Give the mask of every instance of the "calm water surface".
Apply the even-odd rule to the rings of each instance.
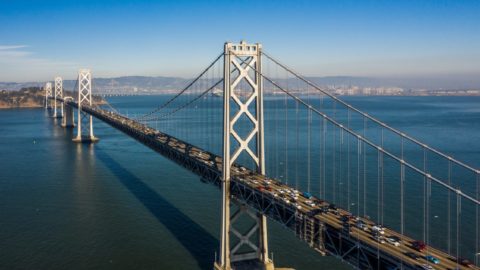
[[[61,128],[57,120],[48,117],[44,109],[0,110],[0,269],[211,269],[218,243],[220,228],[220,193],[215,187],[202,183],[197,177],[102,122],[95,121],[95,133],[102,141],[92,146],[71,143],[72,131]],[[480,97],[349,97],[349,101],[395,127],[414,135],[476,167],[480,166]],[[269,222],[270,248],[277,266],[289,266],[298,269],[350,269],[345,265],[332,257],[321,257],[277,224]],[[114,106],[130,113],[147,111],[163,101],[164,97],[116,97],[111,102]]]

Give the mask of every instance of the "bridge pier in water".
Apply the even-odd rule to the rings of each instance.
[[[244,205],[239,205],[239,209],[231,216],[231,188],[230,184],[231,178],[230,173],[233,165],[242,153],[247,155],[256,165],[255,170],[261,174],[265,174],[263,115],[263,89],[261,77],[258,73],[251,75],[249,65],[245,66],[237,61],[238,56],[248,61],[250,65],[254,65],[259,72],[261,68],[261,44],[246,44],[243,40],[240,44],[226,43],[224,47],[224,104],[223,113],[224,117],[223,140],[222,198],[222,218],[220,255],[213,268],[217,270],[243,269],[257,269],[274,270],[274,263],[268,256],[268,244],[266,218],[263,214],[251,214]],[[234,127],[241,117],[247,118],[253,125],[247,138],[242,138]],[[247,232],[243,233],[234,227],[235,223],[241,216],[253,219],[254,223]],[[247,81],[251,91],[243,102],[238,85],[240,81]],[[229,246],[232,232],[238,240],[234,247]],[[229,107],[232,104],[238,105],[238,109],[232,117],[233,108]],[[250,141],[256,141],[256,146],[253,151],[249,146]],[[236,147],[231,145],[231,136],[236,140]],[[249,104],[257,104],[253,108],[249,108]],[[255,234],[259,236],[252,239]]]
[[[83,105],[92,106],[92,97],[91,93],[92,89],[91,76],[91,71],[87,69],[80,69],[78,75],[78,104],[77,127],[77,136],[73,140],[74,142],[85,143],[97,142],[99,139],[94,136],[93,131],[93,117],[89,114],[83,111],[82,108]]]
[[[74,120],[75,122],[74,115],[74,108],[71,106],[66,105],[65,102],[69,101],[73,101],[73,98],[71,97],[64,97],[64,102],[63,100],[62,105],[64,109],[64,114],[62,120],[61,126],[67,128],[71,128],[75,127]]]

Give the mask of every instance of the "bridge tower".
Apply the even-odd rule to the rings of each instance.
[[[63,101],[60,105],[60,113],[57,112],[57,99],[62,98],[63,98],[63,82],[61,77],[55,77],[55,84],[54,107],[54,113],[53,117],[55,117],[62,118],[64,115],[64,104]]]
[[[93,119],[91,115],[83,111],[83,106],[92,106],[92,96],[91,94],[92,88],[91,71],[88,69],[80,69],[78,75],[78,104],[77,127],[77,136],[72,140],[75,142],[95,142],[99,139],[95,137],[93,133]]]
[[[47,82],[45,85],[44,89],[45,91],[45,108],[49,108],[50,106],[50,97],[52,97],[52,86],[51,82]]]
[[[220,254],[214,265],[215,270],[232,270],[232,264],[239,265],[252,261],[256,262],[256,268],[274,270],[273,261],[268,258],[268,246],[266,216],[260,214],[251,213],[246,206],[240,206],[237,212],[231,214],[230,190],[231,170],[232,166],[241,154],[246,154],[255,164],[258,173],[265,174],[264,140],[263,105],[263,86],[261,76],[257,73],[261,72],[261,44],[248,44],[243,41],[239,44],[225,43],[224,48],[224,120],[222,190],[222,220]],[[240,216],[252,218],[255,224],[244,234],[233,226]],[[247,118],[253,125],[247,138],[242,138],[236,125],[242,117]],[[245,101],[238,93],[238,85],[243,80],[247,82],[251,91]],[[234,247],[230,247],[230,236],[231,232],[238,238],[238,242]],[[257,141],[253,151],[250,147],[249,143]],[[239,109],[233,116],[232,105]],[[256,239],[251,239],[253,235],[257,235]],[[231,137],[236,140],[231,142]],[[254,67],[255,71],[250,67]]]

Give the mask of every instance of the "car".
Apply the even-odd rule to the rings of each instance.
[[[315,203],[311,200],[306,200],[305,203],[311,207],[315,207]]]
[[[367,231],[368,230],[368,226],[361,220],[358,220],[355,225],[358,228],[364,231]]]
[[[384,228],[380,225],[375,225],[371,227],[372,231],[376,231],[381,234],[383,235],[385,232],[384,233]]]
[[[313,196],[308,192],[303,192],[303,196],[308,199],[311,199]]]
[[[416,254],[412,252],[406,252],[405,255],[410,258],[414,260],[417,260],[421,257]]]
[[[400,239],[397,238],[399,237],[391,236],[389,237],[388,238],[387,236],[386,241],[389,243],[397,247],[400,246]]]
[[[335,204],[330,204],[329,207],[330,210],[338,210]]]
[[[375,235],[373,235],[373,239],[379,243],[384,244],[385,242],[384,237],[381,236],[377,234]]]
[[[431,255],[427,255],[426,257],[425,255],[425,259],[430,262],[435,264],[439,264],[440,262],[441,261],[437,258]]]
[[[319,205],[324,203],[324,200],[314,198],[313,201],[317,204]]]
[[[457,262],[461,265],[469,268],[473,266],[475,265],[470,261],[468,259],[462,258],[458,258]]]
[[[422,264],[422,265],[417,266],[417,269],[429,270],[433,270],[435,269],[431,266],[426,264]]]
[[[424,251],[426,248],[426,244],[424,242],[420,241],[414,241],[410,244],[412,244],[412,248],[420,252]]]
[[[328,213],[329,210],[327,206],[322,206],[320,209],[322,213]]]
[[[340,218],[341,221],[345,223],[349,221],[349,216],[347,215],[342,215]]]

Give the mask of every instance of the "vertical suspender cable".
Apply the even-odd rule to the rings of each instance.
[[[288,161],[288,109],[289,111],[288,104],[288,96],[285,92],[285,184],[288,184],[288,179],[290,178],[288,175],[288,165],[290,165]],[[287,92],[288,90],[288,75],[286,76],[287,78],[285,83],[287,86]]]
[[[381,164],[380,162],[381,168],[381,215],[380,222],[383,227],[384,223],[384,161],[383,152],[381,152]],[[383,150],[384,142],[384,130],[382,127],[381,132],[381,147]]]
[[[310,165],[311,159],[311,148],[310,150],[311,144],[311,124],[312,112],[309,108],[308,110],[308,135],[307,142],[308,140],[307,153],[307,164],[308,168],[307,169],[308,173],[307,182],[307,190],[310,194],[311,190],[310,188],[311,182],[311,163]]]
[[[296,138],[295,157],[295,187],[298,191],[298,173],[299,151],[299,109],[299,105],[298,101],[295,101],[296,107],[295,112],[296,110]]]
[[[319,145],[320,150],[319,157],[319,169],[320,167],[319,176],[319,185],[320,197],[325,198],[325,196],[321,193],[324,192],[323,183],[322,184],[324,178],[323,173],[324,170],[323,165],[324,159],[323,155],[323,151],[324,145],[323,147],[324,133],[324,127],[325,119],[321,117],[322,118],[318,118],[322,121],[322,126],[320,134],[321,138]],[[323,111],[323,95],[320,96],[320,100],[319,109]]]
[[[319,127],[319,131],[320,129],[319,136],[319,162],[318,166],[319,170],[319,197],[323,198],[322,197],[322,142],[323,132],[321,127],[322,125],[320,122]],[[322,123],[323,119],[322,116],[321,118],[320,116],[319,119]]]
[[[427,198],[426,217],[426,239],[427,251],[427,255],[429,254],[430,250],[429,248],[430,244],[429,232],[430,230],[429,224],[430,216],[430,208],[431,190],[431,180],[428,176],[427,178]]]
[[[360,164],[361,146],[361,141],[359,136],[357,136],[357,215],[360,216]],[[360,236],[359,235],[359,230],[357,230],[357,251],[359,247]],[[359,265],[359,259],[360,253],[358,250],[357,255],[357,265]]]
[[[325,117],[323,119],[323,125],[322,130],[323,128],[323,133],[322,140],[323,140],[322,144],[323,144],[322,149],[322,153],[323,159],[322,157],[323,165],[323,188],[323,198],[326,199],[326,158],[325,160],[326,154],[326,139],[327,125],[327,121]]]
[[[366,151],[367,151],[365,142],[363,142],[363,216],[366,217],[367,217],[367,208],[366,187],[367,189],[366,182]],[[363,135],[366,139],[367,119],[364,115],[364,126]]]
[[[447,190],[448,201],[447,210],[447,246],[448,254],[451,254],[451,192]],[[451,173],[452,167],[451,160],[449,160],[448,163],[448,176],[447,178],[448,182],[449,187],[451,183]]]
[[[480,205],[476,204],[476,239],[475,243],[476,247],[475,256],[475,265],[479,267],[479,263],[478,258],[480,253],[479,244],[480,240],[479,236],[479,206]],[[477,171],[476,176],[476,199],[479,200],[480,190],[480,171]]]
[[[332,136],[333,140],[332,145],[332,179],[333,185],[332,183],[333,197],[333,203],[337,203],[336,200],[336,153],[336,130],[335,126],[332,126]],[[333,117],[335,120],[336,112],[336,102],[334,102],[333,105]]]
[[[404,191],[405,171],[405,167],[404,162],[402,157],[401,165],[400,176],[400,190],[401,196],[400,201],[401,207],[400,205],[401,225],[401,237],[403,243],[404,231]],[[401,261],[401,269],[403,269],[403,258]],[[403,148],[403,138],[402,140],[402,150]]]
[[[359,137],[357,137],[357,215],[360,216],[360,164],[361,146],[361,141]]]
[[[307,137],[307,174],[308,172],[307,181],[307,192],[311,193],[310,185],[311,187],[311,163],[310,165],[311,159],[311,124],[312,112],[309,106],[307,109]],[[306,90],[307,92],[307,101],[310,107],[311,105],[309,90],[308,85]]]
[[[347,209],[350,213],[350,203],[351,205],[350,198],[350,154],[350,136],[351,135],[347,134]],[[351,109],[347,108],[347,128],[350,129],[350,110]]]
[[[344,193],[342,188],[343,186],[343,177],[342,179],[343,164],[342,159],[343,161],[343,148],[344,134],[344,130],[342,129],[340,129],[340,143],[339,148],[340,146],[339,157],[339,173],[338,177],[339,183],[339,199],[340,203],[344,202],[343,197],[344,199]]]
[[[428,194],[427,185],[427,178],[424,174],[423,193],[423,242],[426,243],[427,233],[426,223],[427,217],[427,192]],[[426,172],[426,150],[423,146],[423,172]]]
[[[460,258],[460,249],[459,245],[460,241],[460,234],[461,214],[461,200],[460,191],[458,191],[457,194],[457,200],[456,218],[456,255],[457,261],[456,259],[457,269],[458,267],[458,258]]]
[[[381,203],[381,197],[380,193],[381,189],[381,157],[382,153],[380,149],[378,149],[377,152],[377,219],[379,224],[381,224],[380,220],[381,212],[381,206],[380,201]]]
[[[275,97],[275,93],[272,93],[273,95],[272,101],[274,102],[274,111],[275,109],[274,118],[275,116],[274,123],[274,128],[273,132],[275,137],[274,144],[275,142],[274,150],[275,148],[275,175],[278,180],[279,176],[279,167],[280,169],[279,160],[279,148],[278,143],[279,145],[278,135],[277,133],[279,128],[278,125],[278,102],[276,98]],[[275,65],[275,75],[278,80],[278,65]],[[271,67],[271,61],[269,61],[267,66]],[[272,90],[273,92],[273,87]]]
[[[288,174],[288,168],[289,164],[288,155],[288,109],[289,111],[288,104],[288,98],[287,94],[284,94],[285,96],[284,102],[285,106],[285,171],[284,175],[285,183],[288,184],[289,175]],[[286,81],[287,87],[288,90],[288,76],[287,79],[287,83]]]

